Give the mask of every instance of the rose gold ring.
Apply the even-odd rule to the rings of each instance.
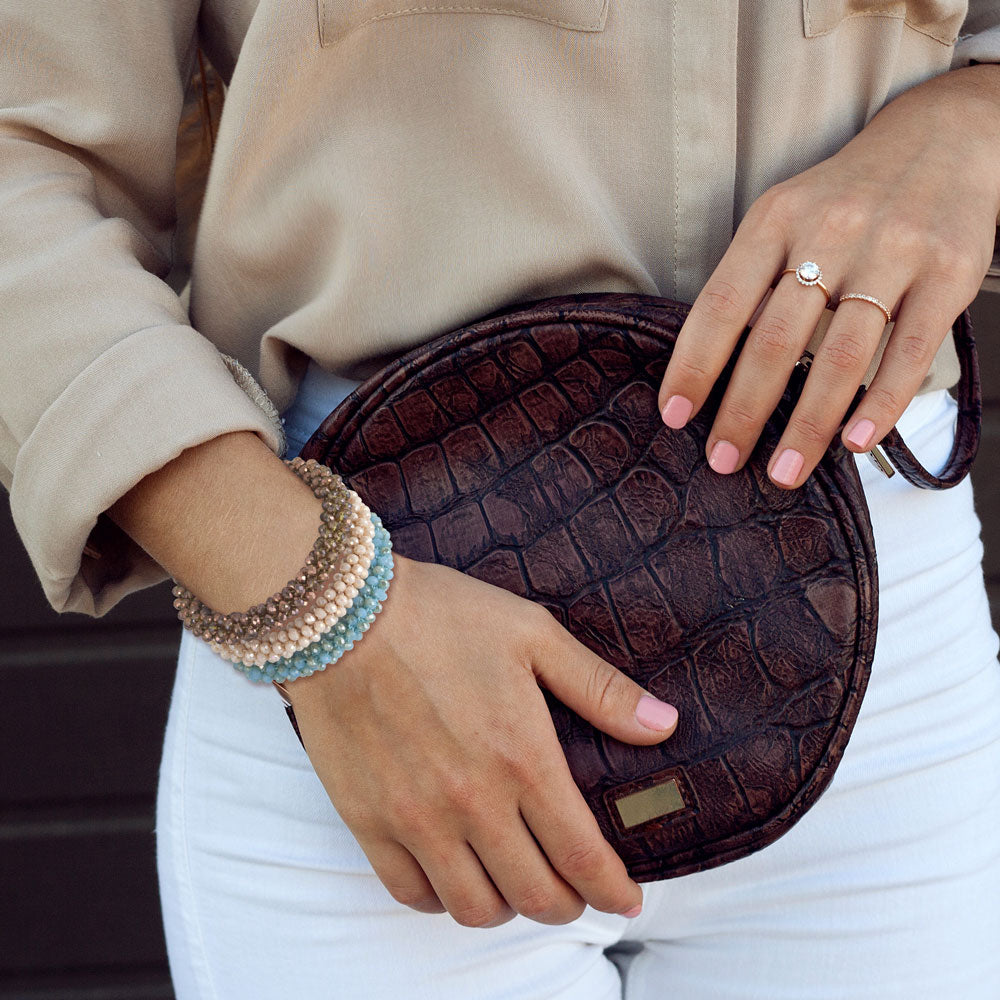
[[[811,261],[806,261],[794,268],[785,268],[782,272],[782,276],[789,273],[794,273],[800,284],[807,286],[816,286],[822,290],[826,297],[828,306],[832,300],[832,296],[830,292],[822,281],[822,271],[816,263]]]
[[[882,301],[875,297],[864,293],[856,292],[849,292],[839,296],[838,303],[850,299],[862,300],[870,303],[876,306],[884,313],[887,325],[893,321],[892,314],[890,310]]]

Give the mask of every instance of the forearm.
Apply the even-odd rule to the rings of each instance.
[[[106,513],[173,576],[209,606],[223,613],[245,610],[281,589],[301,569],[319,531],[321,504],[308,487],[251,431],[225,434],[188,449],[156,471],[148,475],[119,500]]]

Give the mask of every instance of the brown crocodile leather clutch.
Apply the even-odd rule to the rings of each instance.
[[[705,441],[733,362],[698,415],[681,431],[665,428],[657,408],[658,388],[688,305],[642,294],[585,293],[518,304],[415,348],[358,386],[325,420],[300,452],[337,470],[390,530],[394,550],[412,559],[443,563],[544,605],[580,641],[680,711],[677,732],[660,746],[639,747],[619,742],[588,724],[545,692],[570,768],[606,836],[639,882],[683,875],[743,857],[775,840],[798,820],[827,787],[844,752],[868,681],[876,634],[878,585],[871,524],[854,457],[836,439],[807,483],[792,492],[774,487],[764,471],[805,376],[798,368],[746,467],[728,477],[715,474],[705,462]],[[955,449],[940,476],[928,475],[893,432],[882,443],[902,474],[916,485],[939,488],[960,482],[973,462],[979,435],[978,372],[968,313],[954,327],[963,372]]]

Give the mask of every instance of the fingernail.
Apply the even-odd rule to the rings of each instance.
[[[661,412],[662,418],[666,425],[674,429],[680,429],[686,424],[693,410],[693,403],[688,399],[680,395],[673,395],[668,400]]]
[[[714,471],[721,474],[730,474],[736,469],[739,459],[739,451],[734,445],[727,441],[718,441],[713,448],[709,457],[709,464]]]
[[[875,426],[873,422],[867,418],[859,421],[848,434],[845,439],[847,443],[862,448],[867,448],[874,434]]]
[[[771,474],[773,480],[785,486],[792,486],[800,472],[804,463],[804,457],[794,449],[785,448],[781,453],[774,464]]]
[[[657,731],[666,731],[673,727],[678,718],[677,708],[648,695],[643,695],[640,699],[636,708],[635,717],[644,727]]]
[[[635,918],[641,913],[642,909],[642,904],[639,904],[620,914],[627,918]]]

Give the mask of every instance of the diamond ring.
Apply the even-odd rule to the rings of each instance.
[[[849,292],[839,296],[838,303],[850,299],[862,300],[875,305],[884,313],[887,324],[893,321],[892,314],[890,310],[882,301],[875,297],[864,293],[856,292]]]
[[[782,275],[790,273],[794,273],[800,284],[808,286],[817,286],[824,292],[828,306],[832,299],[831,294],[822,281],[822,271],[817,263],[810,261],[806,261],[793,268],[786,268],[782,271]]]

